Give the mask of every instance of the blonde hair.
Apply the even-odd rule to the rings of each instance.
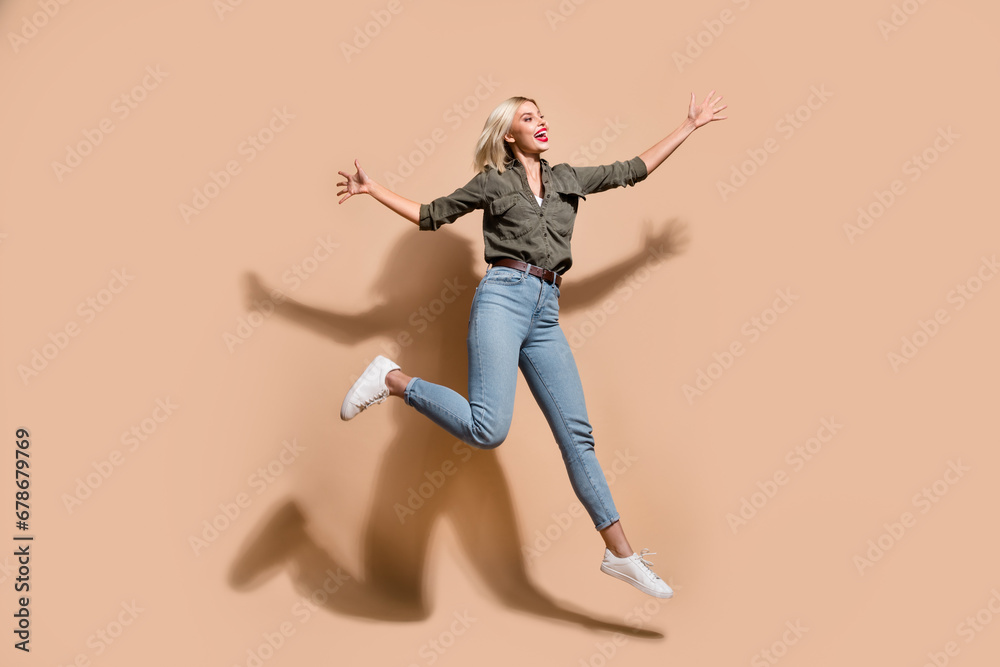
[[[501,174],[514,157],[503,137],[510,130],[517,110],[522,103],[530,101],[537,107],[537,103],[533,99],[516,95],[507,99],[502,102],[491,112],[486,121],[474,151],[473,170],[477,173],[484,171],[492,165]]]

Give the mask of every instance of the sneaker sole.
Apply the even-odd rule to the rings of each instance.
[[[605,563],[602,563],[600,568],[602,572],[632,585],[641,591],[651,596],[662,599],[666,599],[671,598],[673,593],[661,593],[648,588],[640,582],[625,574],[607,567]]]

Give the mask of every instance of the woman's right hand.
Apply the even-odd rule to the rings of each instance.
[[[352,196],[358,194],[368,194],[378,201],[414,224],[419,226],[419,216],[421,204],[402,197],[369,178],[356,159],[354,163],[357,170],[354,176],[342,171],[337,172],[347,179],[336,184],[344,188],[336,193],[343,196],[338,203],[342,203]]]
[[[353,162],[357,170],[355,174],[351,175],[342,171],[337,172],[345,177],[346,181],[341,181],[336,184],[343,187],[345,188],[337,192],[338,195],[344,195],[337,203],[342,203],[353,195],[360,194],[370,194],[370,185],[373,183],[361,167],[357,159]]]

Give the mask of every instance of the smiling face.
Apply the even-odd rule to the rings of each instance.
[[[509,149],[516,154],[515,148],[523,154],[539,154],[548,149],[548,130],[546,122],[534,103],[526,101],[519,106],[511,125],[510,129],[504,137]]]

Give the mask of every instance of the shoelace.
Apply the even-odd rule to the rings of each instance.
[[[386,389],[381,390],[381,391],[370,398],[366,400],[362,403],[358,405],[359,409],[363,410],[375,403],[379,403],[386,399],[389,395],[389,391],[387,387]]]
[[[654,564],[652,562],[645,559],[645,556],[655,554],[658,552],[650,552],[648,548],[644,548],[638,553],[640,565],[655,579],[661,579],[658,575],[649,568]]]

